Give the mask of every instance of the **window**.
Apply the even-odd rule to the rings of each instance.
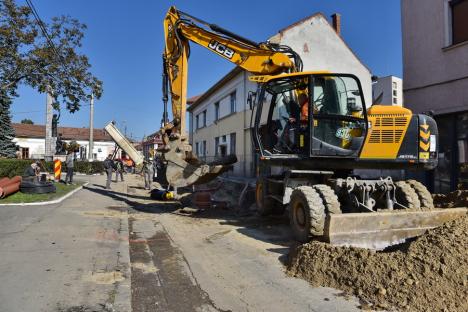
[[[207,111],[205,111],[207,110],[203,111],[202,115],[203,119],[203,127],[206,127],[207,123],[207,121],[206,117]]]
[[[230,112],[232,113],[236,112],[236,91],[235,91],[230,94]]]
[[[204,156],[206,156],[206,140],[205,140],[203,141],[202,142],[202,153],[200,153]]]
[[[21,147],[21,155],[22,159],[28,159],[29,157],[29,148],[27,148],[23,147],[22,149]]]
[[[196,142],[195,148],[197,156],[200,156],[199,142]]]
[[[230,153],[231,155],[235,155],[236,153],[236,133],[231,133],[230,136]]]
[[[395,97],[393,97],[393,104],[397,104],[397,98]]]
[[[215,156],[218,156],[219,154],[219,137],[215,137]]]
[[[219,102],[215,102],[217,103],[214,103],[215,111],[215,120],[218,120],[219,118]]]
[[[468,0],[453,0],[449,3],[450,5],[451,13],[452,21],[451,19],[452,35],[452,44],[457,44],[468,40]]]
[[[393,96],[396,97],[397,97],[397,91],[395,90],[393,90]]]
[[[393,89],[397,89],[397,83],[396,82],[392,82]]]
[[[199,115],[196,115],[196,120],[195,125],[196,123],[196,129],[199,129],[200,128],[199,123]]]

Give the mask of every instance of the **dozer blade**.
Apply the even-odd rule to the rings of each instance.
[[[214,179],[221,174],[232,168],[234,163],[238,161],[234,154],[217,160],[217,161],[210,163],[203,163],[192,154],[192,146],[185,142],[187,141],[177,136],[168,139],[163,152],[164,159],[167,163],[166,170],[166,179],[169,185],[176,187],[183,187],[198,184],[206,183]]]
[[[422,235],[426,230],[440,226],[444,223],[454,220],[467,214],[467,208],[452,208],[448,209],[441,209],[426,211],[399,211],[367,213],[350,213],[330,215],[327,219],[325,233],[325,239],[333,245],[342,246],[350,246],[380,250],[392,245],[403,243],[406,239]]]

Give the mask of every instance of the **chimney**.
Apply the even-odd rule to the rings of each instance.
[[[332,17],[332,25],[338,35],[341,36],[341,14],[337,13],[333,13],[331,17]]]

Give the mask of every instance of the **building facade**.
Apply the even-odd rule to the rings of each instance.
[[[377,81],[373,83],[372,87],[373,99],[374,100],[381,98],[378,104],[386,105],[397,106],[403,107],[403,80],[395,76],[387,76],[385,77],[379,77]]]
[[[446,192],[459,188],[466,188],[468,184],[468,0],[402,0],[401,4],[402,16],[403,48],[404,96],[405,106],[417,113],[430,112],[434,115],[439,127],[439,164],[437,169],[426,177],[426,181],[435,192]]]
[[[13,123],[12,125],[15,131],[15,137],[13,141],[18,146],[20,159],[44,159],[45,151],[45,125],[36,125]],[[88,159],[89,141],[89,128],[58,127],[58,133],[64,142],[76,141],[80,146],[79,152],[76,153],[77,159],[85,160]],[[111,137],[107,133],[104,129],[94,129],[93,142],[93,160],[103,161],[108,155],[113,153],[115,149],[115,144]]]
[[[194,151],[202,160],[211,161],[222,155],[236,154],[238,161],[234,166],[232,174],[238,176],[251,177],[255,176],[255,155],[252,144],[250,126],[252,112],[248,106],[247,101],[249,91],[256,91],[257,85],[248,80],[249,74],[237,66],[214,85],[205,93],[191,101],[188,109],[190,124],[189,130],[190,140]],[[333,20],[334,28],[328,21],[326,17],[319,13],[308,17],[283,29],[270,38],[271,42],[288,45],[301,56],[305,71],[328,71],[340,73],[352,73],[360,79],[362,86],[366,103],[372,103],[371,72],[355,55],[340,36],[340,15],[335,15]]]

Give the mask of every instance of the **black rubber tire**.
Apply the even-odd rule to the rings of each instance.
[[[290,223],[294,238],[301,243],[309,242],[312,237],[318,237],[323,236],[324,232],[325,220],[326,215],[325,206],[319,193],[312,186],[300,186],[293,190],[289,206],[289,213]]]
[[[342,213],[341,209],[341,205],[338,198],[333,189],[329,186],[325,184],[317,184],[312,187],[319,193],[320,197],[321,196],[323,203],[325,206],[326,213],[333,214],[340,214]]]
[[[36,184],[32,184],[35,186],[31,186],[32,183],[27,182],[23,187],[23,183],[21,183],[20,188],[20,193],[36,194],[51,193],[56,192],[56,188],[54,184],[50,183]]]
[[[408,207],[406,208],[418,210],[421,208],[420,202],[418,196],[416,192],[410,185],[405,182],[407,181],[399,181],[395,183],[396,187],[396,198],[398,202],[402,205]]]
[[[286,208],[285,206],[274,199],[267,197],[267,193],[264,188],[264,184],[263,179],[258,179],[256,183],[256,188],[255,195],[257,211],[260,216],[279,215],[283,214]]]
[[[410,185],[415,191],[417,195],[420,202],[422,208],[430,209],[434,209],[434,204],[433,199],[431,194],[423,184],[415,180],[407,180],[406,183]]]

